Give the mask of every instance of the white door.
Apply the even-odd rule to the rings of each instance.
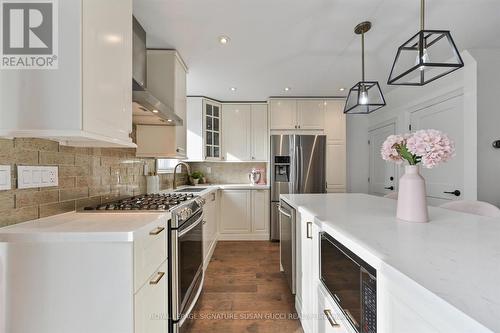
[[[268,119],[267,104],[256,104],[251,106],[251,159],[261,161],[268,161],[269,158],[268,153],[268,148],[270,140],[268,130]]]
[[[325,114],[326,102],[323,100],[297,100],[297,106],[298,128],[301,129],[322,130],[325,126]]]
[[[395,135],[395,123],[391,123],[381,127],[370,131],[369,136],[369,193],[375,195],[383,196],[395,190],[396,185],[396,168],[395,164],[391,162],[387,162],[382,159],[380,151],[383,143],[389,135]]]
[[[426,107],[411,113],[411,124],[413,132],[420,129],[435,129],[445,132],[455,142],[456,150],[456,157],[450,161],[432,169],[426,169],[422,168],[422,174],[426,180],[428,200],[430,204],[440,204],[450,200],[455,200],[463,197],[464,173],[464,133],[463,96],[461,95]],[[454,192],[459,191],[461,195],[457,195],[444,192]]]
[[[288,100],[285,99],[281,100],[270,100],[270,128],[275,130],[286,129],[293,129],[297,128],[297,104],[296,100],[292,99]]]
[[[226,161],[251,161],[250,147],[251,149],[250,141],[251,135],[250,131],[251,123],[251,105],[247,105],[243,104],[239,105],[235,104],[226,104],[222,106],[222,110],[223,156]]]
[[[220,213],[221,211],[220,230],[221,234],[227,233],[231,234],[238,233],[251,233],[251,190],[224,190],[221,192],[221,196]]]

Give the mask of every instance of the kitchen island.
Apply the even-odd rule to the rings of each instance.
[[[429,207],[431,223],[409,223],[396,220],[396,201],[362,194],[311,194],[307,195],[282,195],[282,199],[296,209],[298,215],[312,217],[316,228],[329,234],[377,270],[377,332],[500,332],[500,288],[497,280],[500,275],[500,219],[483,217]],[[304,219],[297,218],[297,229],[304,228]]]

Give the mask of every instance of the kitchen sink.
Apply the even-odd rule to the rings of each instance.
[[[186,193],[187,192],[199,192],[203,191],[207,189],[206,187],[190,187],[188,188],[178,189],[173,192],[182,192]]]

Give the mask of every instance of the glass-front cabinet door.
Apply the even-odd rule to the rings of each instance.
[[[209,159],[221,160],[221,105],[205,99],[204,104],[204,149],[205,159]]]

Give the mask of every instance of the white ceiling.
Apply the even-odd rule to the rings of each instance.
[[[360,38],[353,33],[354,26],[365,19],[373,22],[373,28],[366,36],[366,73],[367,79],[380,81],[384,92],[391,88],[385,85],[398,46],[408,39],[419,30],[419,11],[420,1],[416,0],[134,0],[134,14],[148,32],[148,47],[177,49],[189,67],[188,95],[204,95],[223,100],[264,100],[270,96],[335,96],[347,94],[339,92],[340,87],[349,88],[360,79]],[[459,50],[478,48],[500,48],[500,0],[427,0],[426,28],[450,30]],[[227,35],[232,39],[225,47],[218,42],[219,35]],[[284,92],[284,87],[291,87],[290,92]],[[230,87],[238,87],[234,93]]]

